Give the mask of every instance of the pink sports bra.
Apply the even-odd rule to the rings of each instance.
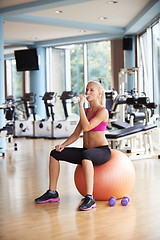
[[[105,131],[106,129],[106,127],[108,123],[108,121],[106,122],[101,122],[99,125],[89,131]],[[98,110],[94,112],[94,114],[87,120],[89,121],[95,116],[99,109],[101,109],[100,107]],[[89,109],[88,107],[85,112],[87,116],[87,113]]]

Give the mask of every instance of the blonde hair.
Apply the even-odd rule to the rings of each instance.
[[[88,84],[91,83],[93,83],[97,85],[99,93],[100,93],[99,102],[99,103],[102,107],[106,107],[106,101],[105,92],[103,87],[99,82],[95,81],[91,80],[93,81],[89,81]]]

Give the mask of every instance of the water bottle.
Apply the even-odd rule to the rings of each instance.
[[[80,101],[80,97],[76,96],[72,98],[73,103],[78,103]],[[89,95],[85,95],[86,99],[88,96]]]

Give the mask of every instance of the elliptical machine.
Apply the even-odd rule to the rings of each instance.
[[[23,97],[22,96],[21,100],[22,108],[24,109],[20,109],[23,113],[23,119],[19,119],[14,121],[15,129],[14,136],[17,137],[33,137],[34,135],[34,121],[36,120],[35,107],[35,94],[33,93],[25,93]]]

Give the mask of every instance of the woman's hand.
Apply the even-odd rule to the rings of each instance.
[[[80,99],[79,104],[84,104],[86,100],[86,98],[84,94],[79,94],[77,95]]]
[[[63,145],[56,145],[55,147],[56,151],[60,152],[64,149]]]

